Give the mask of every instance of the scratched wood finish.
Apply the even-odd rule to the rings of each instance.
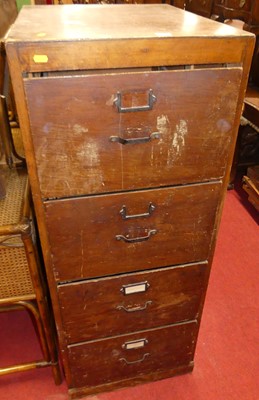
[[[254,38],[250,33],[165,5],[140,5],[76,6],[24,7],[9,34],[6,46],[15,93],[33,196],[59,339],[66,380],[71,398],[164,378],[191,371],[193,367],[193,353],[196,342],[223,203],[253,50]],[[61,295],[67,287],[97,287],[98,282],[118,282],[122,274],[127,278],[164,269],[178,271],[179,264],[186,262],[185,275],[181,282],[170,279],[177,300],[176,288],[181,286],[190,296],[190,308],[194,306],[200,280],[204,278],[205,285],[201,291],[197,319],[169,327],[161,325],[152,330],[148,321],[144,331],[132,324],[133,333],[122,335],[114,329],[112,333],[107,332],[103,323],[103,338],[92,335],[93,341],[70,343],[66,323],[74,318],[67,314],[66,305],[75,302],[71,297],[61,304]],[[139,132],[146,136],[144,126],[159,129],[165,139],[161,144],[161,158],[158,142],[122,146],[116,142],[107,142],[107,135],[118,135],[118,127],[122,127],[127,134]],[[112,100],[118,90],[124,91],[123,103],[142,105],[145,90],[155,89],[157,98],[152,110],[119,114]],[[144,332],[148,336],[149,349],[147,357],[140,348],[128,350],[130,364],[121,364],[126,351],[121,347],[127,340],[142,339]],[[154,222],[159,229],[148,240],[138,243],[127,243],[115,240],[108,245],[111,234],[126,234],[125,238],[147,235]],[[193,278],[193,293],[188,290],[191,279],[188,273],[191,262],[195,260],[205,275]],[[122,220],[120,211],[124,205],[128,215],[146,213],[150,201],[156,205],[150,216]],[[119,69],[146,68],[147,72],[125,74]],[[189,130],[180,148],[179,133],[184,131],[185,121]],[[171,294],[162,300],[161,309],[166,310]],[[161,116],[169,116],[170,126],[163,126]],[[79,317],[78,330],[86,337]],[[173,148],[180,155],[170,160]],[[93,116],[89,131],[88,116],[90,111]],[[93,165],[97,160],[101,165],[94,172]],[[92,295],[91,309],[98,306]],[[178,316],[173,305],[172,320]],[[93,151],[94,145],[98,145],[97,158]],[[179,70],[163,71],[165,66]],[[98,181],[101,170],[104,185]],[[152,160],[151,143],[156,151]],[[102,304],[105,309],[110,300],[106,299]],[[86,152],[85,146],[90,144],[91,151]],[[181,304],[182,314],[186,306]],[[153,169],[154,156],[157,164]]]
[[[217,207],[218,196],[221,188],[219,183],[205,184],[137,192],[116,194],[112,195],[70,199],[45,202],[47,228],[50,240],[50,247],[53,270],[57,281],[63,281],[102,276],[131,271],[143,270],[157,267],[196,261],[207,260]],[[120,212],[124,204],[129,215],[140,214],[147,211],[151,202],[156,208],[150,217],[141,218],[123,219]],[[132,239],[142,237],[147,237],[152,230],[157,232],[150,235],[148,240],[131,243],[116,239],[116,235],[122,235],[126,238]]]
[[[247,33],[227,26],[223,28],[213,21],[202,19],[192,14],[186,14],[182,10],[165,5],[152,5],[139,5],[134,7],[124,4],[122,5],[103,5],[100,13],[97,6],[77,6],[64,5],[61,10],[55,6],[24,7],[21,16],[9,34],[8,47],[16,46],[19,42],[23,44],[18,46],[19,63],[23,71],[31,72],[36,71],[75,70],[89,68],[112,68],[179,64],[196,63],[235,62],[243,62],[242,47],[245,52],[247,40],[251,39]],[[34,62],[34,56],[39,54],[48,56],[48,62]],[[232,44],[238,38],[238,47]]]
[[[128,379],[152,372],[157,372],[180,366],[187,365],[193,360],[194,344],[197,334],[197,322],[188,322],[188,323],[157,329],[137,333],[93,342],[88,342],[77,345],[68,346],[68,351],[70,363],[73,374],[73,385],[79,388],[82,386],[95,386],[102,385],[109,382]],[[129,342],[142,339],[146,340],[145,344],[142,348],[128,349],[124,348],[125,344]]]
[[[84,341],[142,330],[147,327],[152,328],[197,318],[201,296],[204,289],[207,266],[206,261],[205,263],[153,270],[143,273],[116,276],[114,277],[67,284],[58,287],[60,305],[62,312],[62,318],[68,343],[74,343]],[[123,285],[130,290],[130,294],[124,294]],[[96,306],[92,307],[93,298]]]
[[[34,146],[42,197],[48,198],[72,196],[93,193],[98,193],[203,181],[223,177],[225,171],[234,122],[238,92],[242,68],[217,68],[211,69],[139,73],[87,75],[89,76],[32,79],[26,80],[25,85]],[[122,105],[129,109],[133,106],[148,105],[148,89],[152,89],[156,99],[152,110],[120,113],[114,103],[118,91],[122,93]],[[116,136],[126,139],[148,137],[156,132],[161,136],[146,143],[130,144],[123,145],[117,142],[111,142],[110,138]],[[60,110],[58,104],[63,104]]]

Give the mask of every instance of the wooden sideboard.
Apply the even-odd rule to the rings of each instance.
[[[194,354],[225,192],[227,187],[254,43],[254,36],[247,32],[235,29],[167,5],[108,5],[83,7],[64,5],[27,7],[22,10],[7,39],[6,46],[17,102],[33,196],[67,384],[72,398],[172,376],[192,370]]]

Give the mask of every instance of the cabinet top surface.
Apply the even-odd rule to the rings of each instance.
[[[61,41],[106,40],[159,38],[190,37],[228,37],[251,36],[250,33],[210,20],[165,4],[136,4],[124,5],[71,5],[25,6],[21,11],[16,21],[12,27],[8,35],[7,42],[38,42]]]

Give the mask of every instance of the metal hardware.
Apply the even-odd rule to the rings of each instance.
[[[242,8],[243,8],[246,3],[246,0],[240,0],[239,7]]]
[[[119,92],[117,92],[117,96],[114,100],[114,103],[118,109],[119,112],[121,113],[130,112],[145,111],[152,110],[153,106],[153,105],[156,101],[156,97],[153,93],[153,89],[149,89],[148,96],[148,104],[146,105],[134,107],[124,107],[121,105],[122,101],[122,94]]]
[[[150,235],[154,235],[158,232],[157,231],[156,229],[152,229],[154,230],[150,230],[147,235],[142,237],[130,238],[126,237],[123,235],[116,235],[116,240],[120,241],[121,240],[128,243],[134,243],[139,242],[146,241],[152,236]]]
[[[134,361],[128,361],[128,360],[124,358],[120,358],[119,361],[123,361],[124,362],[128,365],[138,363],[144,361],[146,357],[147,357],[151,354],[149,353],[145,353],[142,358]]]
[[[147,344],[148,344],[148,340],[145,338],[143,339],[138,339],[133,341],[125,342],[122,346],[122,348],[128,350],[142,348]]]
[[[254,124],[247,119],[245,117],[241,116],[240,123],[241,126],[245,126],[247,125],[251,127],[258,133],[259,133],[259,127]]]
[[[159,139],[160,137],[160,133],[158,132],[154,132],[150,134],[150,136],[135,138],[133,138],[125,139],[118,136],[110,136],[109,141],[113,142],[117,142],[123,145],[132,144],[136,144],[145,143],[149,142],[154,139]]]
[[[127,308],[122,305],[117,306],[116,309],[121,310],[123,310],[127,312],[128,313],[132,312],[141,311],[145,310],[148,306],[152,304],[152,301],[147,301],[144,306],[129,307]]]
[[[120,213],[123,219],[129,219],[136,218],[147,217],[151,216],[151,213],[155,210],[155,206],[150,202],[148,208],[148,212],[146,213],[132,215],[128,215],[126,214],[127,212],[126,207],[127,206],[123,205],[121,211],[120,209]]]
[[[150,285],[147,281],[144,282],[136,283],[125,285],[124,284],[120,290],[124,295],[128,295],[130,294],[146,292]]]

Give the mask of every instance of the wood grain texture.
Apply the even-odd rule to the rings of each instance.
[[[143,331],[133,334],[116,337],[93,342],[88,342],[68,347],[70,363],[73,375],[73,387],[79,387],[87,386],[93,387],[114,381],[124,380],[148,374],[152,372],[159,372],[189,364],[193,360],[194,344],[197,334],[197,323],[194,321],[191,322],[153,330]],[[123,347],[128,342],[142,339],[146,340],[144,347],[127,350]],[[144,361],[133,362],[142,359]]]
[[[46,198],[63,197],[94,193],[110,192],[204,181],[223,177],[226,165],[233,128],[242,69],[238,68],[205,69],[113,74],[108,75],[104,74],[73,77],[62,77],[25,80],[25,87],[42,196]],[[122,93],[122,99],[129,97],[128,106],[148,103],[143,97],[151,88],[157,99],[152,110],[120,113],[114,103],[117,93]],[[159,138],[146,143],[124,145],[117,142],[111,142],[110,138],[116,136],[124,139],[148,137],[157,131]]]
[[[70,394],[75,397],[170,376],[177,373],[191,371],[193,364],[192,359],[206,291],[206,287],[201,291],[196,322],[189,322],[182,327],[148,329],[158,342],[153,349],[163,356],[156,363],[138,349],[140,359],[130,359],[129,370],[121,366],[115,371],[116,354],[111,352],[124,337],[118,331],[110,334],[118,336],[67,346],[69,340],[66,334],[59,295],[64,288],[82,285],[78,281],[87,278],[82,284],[88,287],[95,282],[117,282],[126,271],[128,276],[149,273],[153,270],[196,260],[209,260],[201,278],[207,286],[220,218],[246,86],[254,42],[251,34],[186,13],[168,6],[120,8],[97,6],[84,8],[83,14],[72,8],[56,7],[51,21],[52,8],[27,8],[20,15],[9,36],[6,47],[16,94],[34,200],[60,341],[60,345]],[[156,118],[168,114],[173,122],[169,136],[174,142],[174,128],[183,126],[181,116],[186,108],[191,135],[184,137],[184,149],[181,153],[182,161],[173,159],[176,169],[167,170],[167,152],[162,150],[156,168],[150,171],[151,155],[139,150],[137,145],[132,146],[133,153],[126,149],[126,168],[120,164],[104,138],[103,131],[113,126],[111,135],[117,135],[119,126],[127,139],[140,128],[143,135],[147,133],[143,126],[153,126],[167,132]],[[160,106],[158,100],[151,111],[141,113],[141,120],[133,113],[120,115],[119,123],[116,108],[102,103],[107,91],[106,87],[123,91],[125,104],[141,104],[141,91],[150,89],[150,83],[155,83],[157,90],[161,87],[164,99]],[[104,159],[106,167],[101,169],[104,176],[108,167],[110,176],[106,176],[106,189],[98,188],[98,172],[93,173],[94,153],[81,154],[87,132],[79,132],[89,127],[84,125],[86,112],[95,111],[91,140],[102,147],[100,162]],[[150,216],[124,220],[120,212],[124,205],[129,215],[145,213],[151,201],[156,207]],[[130,239],[146,236],[150,230],[156,231],[148,240],[132,243],[115,240],[118,234]],[[150,71],[155,66],[178,66],[184,66],[181,71]],[[137,68],[147,68],[148,72],[125,74],[115,68]],[[218,131],[215,124],[221,119],[230,121],[231,129],[223,134],[224,123]],[[210,65],[200,71],[190,69],[192,64],[216,64],[224,66],[218,69]],[[167,346],[180,346],[179,352],[174,350],[179,362],[169,355]],[[62,76],[54,77],[52,72],[37,79],[30,73],[53,71]],[[174,287],[185,287],[188,293],[188,276],[186,267],[186,277]],[[56,174],[64,180],[60,188],[54,193]],[[117,120],[110,119],[106,125],[108,106]],[[141,339],[136,332],[126,336],[128,340]],[[207,177],[215,182],[192,185]],[[168,344],[162,339],[157,332],[167,332]],[[168,101],[164,97],[168,75],[169,88]],[[199,279],[196,275],[194,291],[198,295]],[[122,170],[129,188],[121,184]],[[77,173],[73,167],[76,162],[80,177],[74,185]],[[35,16],[32,24],[28,26],[28,19],[32,12]],[[45,126],[48,122],[53,122],[54,130]],[[186,335],[188,324],[195,328]],[[119,25],[114,24],[114,17],[119,18],[121,14]],[[102,69],[113,69],[114,73],[105,73]],[[118,83],[125,83],[126,88],[117,88]],[[78,94],[85,106],[75,100]],[[142,305],[141,301],[135,301],[132,306]],[[119,346],[117,356],[125,350]],[[107,362],[103,365],[102,361],[104,352]],[[167,307],[165,298],[161,309]],[[114,89],[107,99],[112,100]],[[43,18],[46,11],[51,18]],[[127,23],[132,17],[135,24]],[[52,196],[60,199],[48,201]],[[64,154],[70,157],[62,161]],[[206,157],[205,146],[210,155]],[[71,157],[73,161],[66,170]],[[92,176],[95,187],[90,184]],[[47,166],[52,163],[52,172]],[[110,274],[119,274],[107,279]],[[192,355],[189,351],[190,338]],[[95,75],[91,69],[98,69]],[[100,107],[94,108],[95,101]],[[198,170],[193,159],[199,164]],[[93,370],[87,368],[93,364]]]
[[[67,281],[115,274],[130,271],[135,271],[195,261],[206,260],[208,256],[217,208],[218,197],[221,187],[218,183],[206,184],[130,193],[52,201],[45,203],[47,228],[49,233],[52,263],[52,267],[57,281]],[[130,214],[138,214],[146,210],[150,202],[157,207],[150,217],[124,220],[119,212],[125,204]],[[156,234],[150,236],[148,240],[131,243],[115,239],[118,234],[130,239],[147,236],[151,230],[156,230]]]
[[[201,295],[204,289],[204,280],[207,263],[205,263],[153,270],[143,273],[131,274],[67,284],[59,286],[59,300],[62,311],[63,326],[69,343],[73,343],[132,332],[143,329],[147,327],[152,328],[197,318]],[[123,294],[123,285],[132,290],[130,294]],[[142,292],[136,291],[144,287],[146,289]],[[96,306],[92,307],[93,298]]]
[[[238,30],[227,25],[222,25],[168,5],[149,4],[141,5],[90,5],[86,7],[78,5],[64,5],[61,13],[58,6],[39,6],[23,8],[15,25],[12,29],[7,40],[7,47],[15,43],[22,42],[18,50],[21,68],[24,72],[85,69],[116,68],[130,67],[168,65],[175,65],[199,63],[205,64],[221,62],[222,58],[227,58],[229,62],[242,62],[242,56],[239,46],[245,46],[247,39],[252,40],[252,35],[244,31]],[[34,60],[34,55],[46,55],[49,61],[41,63]],[[238,41],[238,46],[232,44],[234,39]]]
[[[183,10],[163,4],[142,4],[133,6],[124,4],[108,5],[89,5],[87,8],[83,5],[64,5],[61,10],[55,6],[43,7],[45,6],[25,7],[23,8],[15,25],[8,36],[8,41],[28,43],[33,42],[43,43],[47,41],[64,41],[91,40],[98,41],[104,39],[108,41],[124,38],[131,39],[139,39],[159,37],[200,37],[204,36],[215,37],[231,37],[250,36],[246,32],[242,32],[233,28],[228,28],[223,32],[219,30],[219,25],[213,21],[207,20],[183,11]]]

